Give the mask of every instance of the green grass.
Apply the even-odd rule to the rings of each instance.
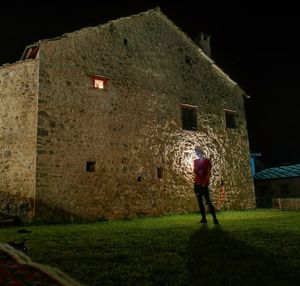
[[[140,218],[132,220],[124,220],[83,224],[49,225],[33,225],[25,227],[32,233],[24,234],[18,234],[15,227],[0,229],[0,242],[19,241],[27,237],[30,250],[30,256],[32,260],[58,268],[65,272],[85,285],[219,285],[273,285],[300,285],[300,211],[255,210],[254,211],[226,211],[218,213],[221,226],[212,225],[212,218],[208,215],[208,226],[199,225],[199,214],[176,215],[156,218]]]

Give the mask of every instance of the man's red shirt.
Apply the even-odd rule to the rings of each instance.
[[[194,172],[195,176],[194,178],[194,182],[196,185],[207,186],[209,185],[210,172],[212,165],[210,160],[206,158],[204,159],[198,159],[194,160]]]

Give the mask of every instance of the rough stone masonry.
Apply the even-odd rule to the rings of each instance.
[[[212,199],[216,202],[219,196],[222,182],[226,191],[222,209],[238,209],[253,208],[255,204],[253,182],[251,174],[248,138],[244,106],[245,92],[217,67],[213,61],[185,34],[177,27],[157,8],[140,14],[112,21],[104,25],[87,28],[52,39],[40,41],[26,48],[20,62],[0,67],[0,198],[2,211],[52,221],[106,219],[188,212],[198,210],[193,191],[193,150],[196,145],[201,145],[213,162],[211,193]]]

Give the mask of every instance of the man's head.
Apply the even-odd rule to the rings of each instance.
[[[205,157],[205,154],[202,149],[198,146],[195,147],[195,152],[198,158],[200,159]]]

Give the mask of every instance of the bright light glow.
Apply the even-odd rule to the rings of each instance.
[[[187,171],[189,170],[190,172],[193,168],[193,164],[195,163],[193,163],[196,158],[195,153],[193,149],[189,150],[185,150],[183,153],[182,159],[182,163],[184,167]]]
[[[171,168],[178,176],[189,184],[192,185],[194,181],[194,173],[193,171],[194,161],[197,157],[195,151],[195,147],[197,146],[201,147],[206,157],[210,159],[212,163],[211,189],[216,190],[211,195],[215,201],[220,191],[220,183],[224,176],[224,166],[226,166],[225,156],[221,156],[227,150],[224,148],[218,148],[218,146],[222,146],[222,139],[213,129],[207,127],[207,133],[195,132],[187,132],[177,131],[171,134],[171,141],[175,143],[166,146],[165,153],[165,161],[171,165]]]
[[[94,82],[94,87],[100,89],[104,89],[105,84],[104,80],[100,79],[96,79],[95,77]]]

